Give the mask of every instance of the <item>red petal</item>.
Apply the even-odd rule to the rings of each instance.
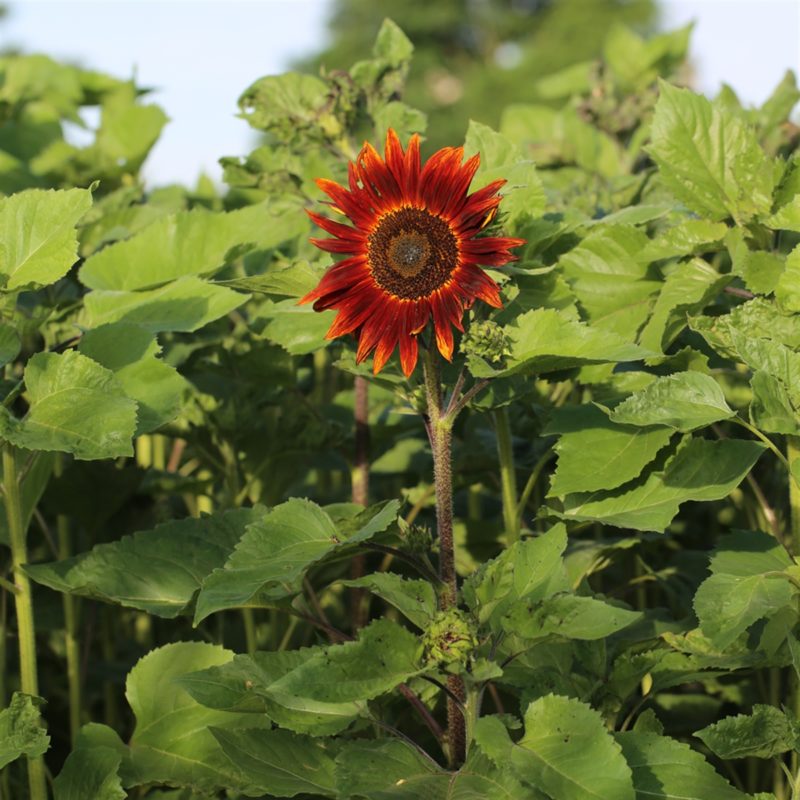
[[[431,303],[433,313],[435,333],[437,345],[440,352],[448,361],[452,360],[453,348],[453,336],[450,321],[448,320],[446,311],[441,301],[441,294],[438,292],[432,296]]]
[[[313,211],[306,209],[306,212],[313,222],[327,232],[339,238],[358,242],[363,241],[363,235],[359,231],[352,227],[326,218]]]
[[[418,344],[417,337],[406,333],[402,333],[399,338],[400,354],[400,359],[401,367],[405,376],[409,377],[415,368],[418,358]]]
[[[496,308],[502,308],[499,292],[499,286],[483,271],[477,267],[469,264],[462,266],[453,281],[465,292],[472,297],[476,297]]]

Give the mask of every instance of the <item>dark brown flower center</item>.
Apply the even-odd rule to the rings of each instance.
[[[422,209],[404,207],[382,216],[368,240],[368,258],[374,280],[383,288],[397,297],[409,300],[427,296],[447,282],[458,264],[459,256],[457,240],[448,223],[442,218]]]

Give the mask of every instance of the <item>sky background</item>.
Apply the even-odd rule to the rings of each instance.
[[[257,77],[284,72],[294,60],[323,45],[329,0],[58,0],[8,0],[9,14],[0,27],[0,44],[21,47],[27,52],[41,52],[121,77],[136,76],[138,84],[158,89],[150,96],[164,108],[171,119],[143,170],[149,184],[176,182],[192,185],[202,170],[218,182],[222,174],[216,159],[224,155],[244,155],[252,149],[256,135],[237,115],[237,98]],[[696,88],[713,96],[725,80],[746,104],[760,104],[789,68],[800,69],[800,0],[661,0],[662,28],[671,29],[696,20],[691,52],[696,71]]]

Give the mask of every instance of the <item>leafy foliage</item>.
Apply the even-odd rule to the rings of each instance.
[[[227,187],[144,187],[138,172],[167,117],[136,85],[36,56],[0,57],[0,247],[3,483],[0,543],[9,550],[2,582],[6,651],[1,686],[15,691],[0,714],[3,795],[44,798],[46,757],[55,800],[235,797],[498,799],[787,798],[796,775],[800,673],[800,298],[800,141],[790,116],[800,94],[790,73],[760,108],[745,109],[727,86],[712,101],[676,84],[688,49],[689,28],[645,38],[621,23],[586,37],[580,62],[544,76],[539,66],[571,1],[535,16],[518,66],[464,69],[464,107],[492,95],[499,131],[475,120],[447,141],[481,157],[472,190],[504,178],[502,211],[484,227],[525,240],[514,266],[486,271],[500,286],[503,309],[474,304],[450,364],[440,364],[444,396],[391,361],[378,377],[356,363],[352,337],[325,338],[333,314],[298,305],[331,264],[307,241],[319,234],[303,210],[320,208],[319,176],[344,182],[362,139],[380,141],[391,126],[403,142],[427,127],[416,66],[446,89],[458,59],[429,60],[431,43],[463,10],[459,0],[428,11],[429,30],[383,22],[369,57],[341,70],[258,78],[240,97],[241,115],[261,136],[253,153],[222,158]],[[516,42],[516,10],[483,19],[473,3],[464,21]],[[459,121],[457,102],[428,106],[433,142]],[[90,106],[101,113],[83,148],[64,140],[65,123],[81,125]],[[581,17],[581,31],[614,5],[602,2]],[[644,21],[649,4],[633,3],[625,13]],[[455,576],[446,573],[451,521]]]

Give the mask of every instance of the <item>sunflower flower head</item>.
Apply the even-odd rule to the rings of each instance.
[[[510,249],[524,244],[524,240],[481,234],[496,214],[504,180],[496,180],[469,195],[468,189],[480,163],[478,154],[464,161],[463,148],[443,148],[421,165],[419,135],[412,136],[405,152],[394,130],[388,130],[384,158],[368,143],[364,145],[355,162],[348,165],[348,187],[321,178],[316,184],[331,198],[331,208],[349,219],[351,226],[308,211],[313,221],[334,238],[311,239],[321,249],[346,256],[328,270],[316,288],[301,299],[301,303],[313,302],[315,310],[337,309],[337,315],[326,337],[330,339],[356,332],[358,338],[357,363],[374,353],[373,368],[377,375],[399,345],[401,367],[407,377],[413,372],[418,356],[418,336],[432,321],[438,350],[451,361],[454,347],[453,327],[463,332],[463,312],[479,299],[496,308],[502,307],[498,286],[480,267],[499,267],[515,259]]]

